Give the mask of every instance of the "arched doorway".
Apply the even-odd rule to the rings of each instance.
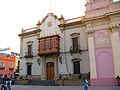
[[[53,80],[54,78],[54,62],[49,62],[46,64],[46,68],[47,80]]]

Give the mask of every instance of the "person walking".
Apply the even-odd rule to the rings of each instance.
[[[2,80],[1,89],[2,90],[7,90],[6,82],[8,79],[6,74]]]
[[[1,89],[3,79],[1,75],[0,78],[0,87]]]
[[[88,82],[86,78],[84,81],[84,90],[88,90]]]
[[[6,82],[6,84],[7,90],[11,90],[11,86],[12,82],[11,79],[8,79]]]

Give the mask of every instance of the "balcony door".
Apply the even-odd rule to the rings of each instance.
[[[47,80],[53,80],[54,78],[54,63],[53,62],[49,62],[46,64],[46,68]]]

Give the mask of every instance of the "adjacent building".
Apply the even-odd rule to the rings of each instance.
[[[118,74],[120,77],[120,54],[119,56],[120,50],[120,1],[118,0],[117,1],[113,0],[89,0],[86,4],[86,13],[84,21],[86,24],[86,30],[88,39],[89,57],[90,66],[91,84],[94,85],[116,85],[116,78]]]
[[[54,80],[58,79],[59,74],[66,77],[72,76],[74,79],[74,77],[83,75],[87,76],[86,78],[90,79],[90,84],[93,85],[117,85],[117,83],[116,78],[118,74],[120,77],[120,55],[119,57],[120,49],[120,2],[118,1],[115,2],[111,0],[87,0],[86,7],[86,15],[84,16],[71,19],[65,20],[63,16],[59,18],[55,15],[52,13],[48,13],[46,17],[40,22],[41,21],[38,21],[37,26],[29,29],[22,29],[22,31],[19,35],[21,41],[20,44],[20,76],[24,76],[28,75],[29,76],[33,79],[50,80]]]
[[[4,53],[0,53],[0,76],[3,76],[3,78],[6,74],[8,77],[9,78],[14,78],[15,65],[16,57],[12,55]]]

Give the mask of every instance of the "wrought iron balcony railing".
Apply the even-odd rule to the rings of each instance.
[[[73,46],[70,46],[70,53],[80,53],[81,55],[82,50],[80,49],[80,45],[77,46],[79,47],[73,48]]]
[[[6,67],[1,67],[0,65],[0,70],[4,70],[5,68]]]
[[[25,52],[25,56],[23,57],[28,58],[33,58],[34,57],[32,51],[31,53]]]
[[[15,69],[13,67],[9,67],[9,71],[13,71]]]

